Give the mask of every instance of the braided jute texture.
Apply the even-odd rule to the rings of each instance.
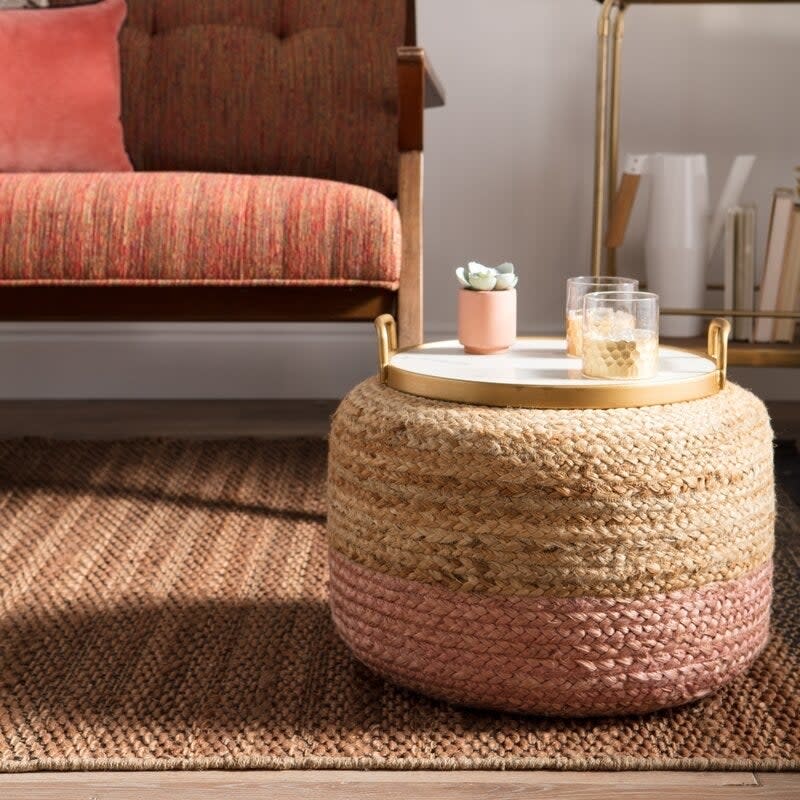
[[[639,409],[573,411],[487,408],[440,402],[398,393],[370,379],[348,394],[334,417],[329,474],[330,530],[332,548],[373,570],[461,591],[515,595],[637,597],[742,577],[770,559],[773,545],[774,507],[771,428],[764,404],[749,392],[732,385],[717,395],[700,401]]]
[[[325,524],[325,444],[318,441],[153,441],[68,443],[31,440],[0,442],[0,770],[282,768],[463,769],[800,769],[800,519],[796,505],[783,493],[774,576],[776,593],[769,644],[750,669],[697,703],[649,715],[579,719],[507,714],[452,706],[386,682],[354,658],[334,629],[328,605]],[[465,637],[473,628],[470,593],[463,593]],[[497,598],[496,602],[540,603],[544,598]],[[708,637],[722,641],[708,618]]]
[[[568,411],[486,408],[417,398],[388,389],[373,378],[354,389],[339,407],[333,422],[329,468],[329,525],[334,619],[345,640],[365,663],[400,683],[455,702],[533,713],[577,715],[642,712],[686,702],[710,693],[747,667],[764,646],[768,632],[775,505],[771,426],[763,403],[734,384],[714,397],[692,402],[640,409]]]
[[[333,551],[330,561],[333,619],[360,660],[391,680],[455,703],[514,711],[579,716],[647,711],[677,705],[709,693],[749,666],[766,642],[768,636],[772,570],[769,563],[745,578],[657,596],[624,601],[607,598],[484,597],[451,591],[368,570]]]

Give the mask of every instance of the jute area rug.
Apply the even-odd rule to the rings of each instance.
[[[678,710],[618,719],[557,720],[472,711],[449,706],[386,684],[353,660],[334,632],[326,604],[325,504],[325,447],[320,441],[59,443],[25,440],[0,443],[0,770],[212,768],[321,768],[800,769],[800,686],[798,565],[800,517],[787,495],[783,495],[772,643],[751,671],[718,694]]]

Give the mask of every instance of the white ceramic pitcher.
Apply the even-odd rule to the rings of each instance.
[[[611,248],[622,243],[641,175],[650,177],[650,198],[645,247],[645,262],[648,290],[659,294],[662,307],[695,309],[704,307],[707,266],[722,233],[725,209],[737,203],[755,161],[755,156],[738,156],[733,163],[715,211],[711,216],[707,159],[704,154],[682,154],[658,153],[628,157],[609,224],[607,244]],[[664,336],[699,336],[707,322],[701,317],[664,316],[661,322],[661,331]]]

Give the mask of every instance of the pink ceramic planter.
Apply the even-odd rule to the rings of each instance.
[[[498,291],[479,291],[462,288],[459,293],[458,326],[458,338],[467,353],[485,355],[506,351],[516,340],[516,289]]]

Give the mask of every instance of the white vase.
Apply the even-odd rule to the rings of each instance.
[[[647,233],[645,241],[645,261],[648,290],[659,295],[662,308],[702,308],[705,304],[707,251],[710,208],[707,161],[705,155],[656,154],[650,157],[649,173],[652,182]],[[704,327],[703,318],[696,317],[662,316],[660,331],[664,337],[683,337],[700,336]]]

